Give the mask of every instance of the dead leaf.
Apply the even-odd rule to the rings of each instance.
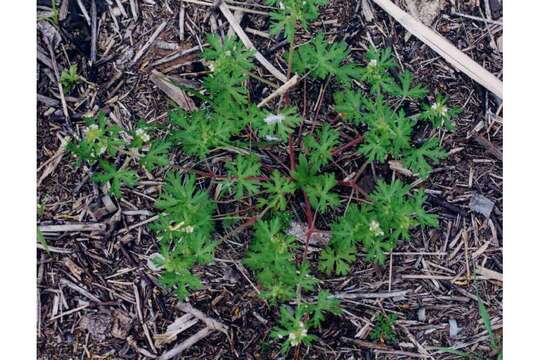
[[[133,319],[129,315],[122,311],[114,308],[113,313],[113,324],[111,332],[112,336],[117,338],[124,339],[126,338],[133,323]]]
[[[112,323],[112,319],[110,315],[106,314],[90,314],[82,317],[79,326],[80,328],[89,332],[90,336],[96,340],[102,341],[109,337],[111,329]]]
[[[407,7],[412,16],[419,20],[427,26],[431,26],[436,17],[440,14],[441,8],[440,0],[406,0]],[[407,32],[405,36],[405,41],[408,41],[412,33]]]

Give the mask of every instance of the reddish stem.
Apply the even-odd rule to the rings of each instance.
[[[332,152],[332,156],[335,156],[340,154],[347,149],[354,146],[359,143],[363,140],[363,137],[360,133],[358,136],[346,144],[343,145],[339,147]]]
[[[314,230],[314,222],[311,205],[310,204],[307,195],[305,191],[302,191],[303,193],[305,205],[304,210],[305,210],[306,218],[308,226],[306,233],[306,237],[303,257],[303,261],[306,259],[307,255],[309,242],[312,234]]]

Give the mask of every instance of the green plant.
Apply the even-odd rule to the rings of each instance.
[[[366,254],[366,260],[382,265],[399,241],[410,239],[412,231],[418,227],[437,226],[437,217],[424,209],[426,194],[399,180],[378,181],[374,190],[362,204],[347,189],[359,190],[355,177],[338,171],[356,148],[356,157],[382,168],[388,159],[397,160],[422,178],[429,176],[433,166],[447,156],[436,137],[424,134],[450,124],[456,112],[448,108],[444,98],[438,97],[435,105],[423,105],[428,90],[415,83],[411,71],[398,72],[391,50],[369,49],[365,65],[351,62],[351,51],[345,42],[328,43],[322,33],[297,48],[294,43],[299,26],[305,29],[318,14],[322,0],[269,0],[270,4],[282,7],[272,12],[272,33],[284,32],[290,44],[288,54],[288,75],[298,71],[307,81],[326,82],[324,89],[337,89],[329,98],[335,100],[324,115],[311,117],[305,104],[302,116],[285,92],[276,106],[257,107],[249,89],[250,78],[261,79],[254,72],[254,51],[246,49],[238,40],[210,35],[202,56],[209,71],[202,80],[200,89],[185,89],[199,100],[195,111],[173,110],[162,132],[142,122],[129,131],[109,122],[103,114],[89,121],[81,139],[73,142],[69,148],[79,161],[98,171],[92,178],[102,184],[110,184],[112,195],[119,197],[124,186],[135,186],[138,170],[163,172],[169,163],[169,151],[179,148],[185,156],[198,158],[181,166],[185,174],[168,172],[155,206],[159,216],[150,226],[159,241],[160,251],[151,261],[161,271],[160,282],[183,299],[203,285],[197,274],[199,267],[212,261],[218,241],[213,240],[215,231],[224,231],[229,236],[239,230],[254,228],[243,262],[255,278],[260,297],[279,312],[279,323],[272,332],[273,338],[281,339],[283,351],[312,343],[326,316],[340,314],[339,302],[314,274],[308,254],[310,239],[321,216],[332,216],[331,238],[320,254],[318,266],[326,274],[347,275],[356,260],[359,244]],[[378,317],[373,337],[393,342],[395,317]],[[294,213],[307,221],[304,245],[287,232]],[[337,84],[326,87],[332,78]],[[222,221],[218,227],[213,219]],[[167,134],[162,140],[157,134]],[[291,206],[294,200],[300,207]]]
[[[377,317],[375,321],[375,326],[371,331],[369,337],[373,340],[390,343],[395,343],[397,340],[397,336],[394,330],[394,325],[397,320],[397,315],[393,314],[386,315],[381,313]]]
[[[343,217],[332,225],[331,239],[321,254],[320,269],[328,273],[336,272],[339,276],[349,272],[351,263],[356,259],[356,242],[361,242],[367,254],[366,259],[379,264],[383,264],[385,260],[385,253],[393,250],[399,239],[408,240],[410,236],[410,231],[417,226],[437,227],[437,216],[428,213],[422,208],[427,196],[421,190],[409,195],[412,188],[397,180],[389,184],[379,181],[371,197],[373,203],[364,205],[360,208],[356,205],[351,205]]]
[[[257,192],[259,188],[257,177],[260,175],[260,162],[257,156],[251,154],[248,156],[237,156],[236,161],[234,162],[229,162],[226,166],[229,175],[230,176],[223,180],[223,189],[235,194],[236,199],[239,199],[243,197],[245,193],[249,194],[253,194]]]
[[[318,33],[315,38],[299,47],[297,52],[293,55],[293,70],[301,74],[305,74],[309,73],[319,79],[324,79],[330,75],[335,76],[338,81],[345,84],[349,84],[354,79],[360,76],[361,69],[353,63],[344,63],[351,52],[346,43],[341,42],[330,44],[327,43],[322,33]]]
[[[63,69],[60,78],[60,82],[66,94],[70,93],[73,88],[77,85],[80,80],[80,78],[77,72],[77,64],[74,64],[69,67],[69,69]]]
[[[310,274],[309,263],[303,262],[300,266],[296,265],[294,251],[298,246],[294,237],[283,233],[284,222],[278,218],[274,218],[269,221],[258,221],[255,226],[256,230],[254,238],[250,245],[248,253],[244,261],[248,268],[255,272],[258,281],[263,289],[261,296],[272,304],[296,299],[297,303],[296,309],[292,313],[288,306],[282,305],[280,309],[280,319],[279,326],[273,330],[272,337],[279,339],[286,338],[281,347],[285,353],[290,347],[310,343],[316,338],[308,333],[309,329],[319,327],[323,321],[325,313],[331,313],[336,315],[340,314],[339,301],[331,296],[328,290],[322,290],[318,293],[317,300],[312,304],[306,302],[302,294],[313,292],[320,281]]]
[[[109,122],[104,113],[100,112],[97,117],[86,118],[86,126],[83,130],[83,135],[80,139],[76,139],[67,145],[67,150],[72,153],[77,160],[78,165],[87,164],[93,169],[99,167],[99,171],[93,174],[92,180],[101,185],[110,184],[110,193],[118,198],[122,196],[121,186],[132,187],[136,185],[138,177],[135,169],[128,167],[134,162],[144,167],[149,171],[153,171],[157,167],[165,166],[169,164],[168,152],[170,145],[166,140],[152,139],[151,133],[156,129],[140,121],[133,131],[125,131],[117,125]],[[117,169],[119,157],[125,157],[124,165]]]
[[[155,205],[161,212],[158,221],[152,224],[152,228],[160,242],[160,257],[154,260],[155,265],[164,269],[160,277],[162,284],[167,287],[174,288],[179,298],[184,299],[188,297],[188,289],[198,289],[202,287],[200,279],[191,272],[191,268],[197,264],[204,264],[210,262],[213,258],[213,254],[216,242],[211,240],[211,235],[214,225],[212,217],[215,207],[214,203],[209,199],[207,192],[197,190],[195,177],[191,175],[182,177],[178,174],[171,173],[167,176],[162,193]]]
[[[56,0],[51,0],[51,10],[49,15],[47,16],[41,17],[40,20],[43,19],[51,22],[52,24],[57,25],[59,24],[59,11],[56,4]]]
[[[99,166],[102,171],[98,173],[95,173],[92,179],[98,183],[104,185],[110,183],[111,188],[110,189],[111,194],[118,198],[120,198],[122,194],[120,187],[123,185],[130,187],[136,186],[137,180],[137,175],[133,170],[118,169],[107,161],[103,160],[99,160]]]
[[[282,211],[286,209],[287,203],[287,196],[293,193],[296,189],[295,184],[287,178],[283,177],[279,171],[274,170],[269,180],[260,184],[265,190],[267,192],[267,196],[259,198],[259,206],[263,207],[267,206],[273,209]]]
[[[270,15],[273,23],[269,32],[274,35],[284,31],[287,41],[292,44],[294,40],[297,25],[300,24],[303,29],[306,30],[309,23],[316,19],[319,15],[319,7],[326,4],[327,0],[265,0],[269,5],[279,7],[279,10],[272,11]]]

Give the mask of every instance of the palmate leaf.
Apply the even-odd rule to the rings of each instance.
[[[130,170],[126,170],[122,169],[118,170],[115,166],[104,160],[100,160],[99,165],[102,171],[93,175],[93,180],[101,184],[105,184],[109,181],[111,186],[110,189],[111,194],[118,198],[122,196],[121,186],[132,187],[136,185],[137,181],[137,175],[134,171]]]
[[[320,270],[325,272],[329,274],[334,273],[338,275],[343,275],[347,274],[350,270],[350,265],[356,258],[355,253],[356,249],[352,247],[339,247],[335,249],[334,248],[326,247],[321,253],[319,265]]]
[[[353,64],[342,64],[351,52],[346,43],[342,42],[328,44],[321,33],[318,33],[312,41],[301,46],[298,49],[294,54],[293,61],[293,70],[301,74],[305,74],[309,72],[316,78],[323,79],[330,75],[335,76],[338,81],[344,83],[349,83],[352,79],[360,76],[360,68]]]
[[[321,323],[324,319],[324,313],[331,313],[335,315],[341,314],[341,308],[339,307],[340,301],[336,298],[332,296],[328,290],[321,290],[318,295],[316,303],[309,306],[308,308],[311,315],[311,322],[314,327],[320,327]]]
[[[286,178],[281,175],[279,171],[274,170],[270,178],[270,181],[266,181],[260,184],[268,192],[267,196],[262,196],[259,200],[259,207],[269,206],[271,208],[282,211],[285,210],[287,203],[287,195],[292,193],[296,190],[296,185],[292,182]]]
[[[169,152],[170,144],[164,141],[154,141],[151,145],[149,150],[147,154],[143,156],[140,160],[140,164],[145,167],[148,171],[152,172],[156,167],[162,167],[166,166],[170,164],[169,156]]]
[[[308,150],[309,161],[314,167],[318,169],[328,163],[332,157],[332,150],[338,145],[339,133],[333,129],[328,124],[324,124],[314,135],[309,135],[304,138],[304,144]]]
[[[350,89],[345,90],[336,92],[334,95],[334,110],[342,116],[346,121],[351,122],[356,125],[359,124],[362,117],[361,109],[363,105],[363,101],[364,97],[362,93],[358,91],[354,91]]]
[[[455,107],[449,107],[447,103],[447,99],[440,95],[436,95],[436,101],[430,105],[424,104],[423,107],[423,111],[418,119],[431,122],[434,128],[439,128],[444,127],[450,131],[454,130],[455,126],[452,119],[462,111]]]
[[[337,183],[334,174],[325,174],[312,178],[309,184],[305,188],[306,193],[310,203],[315,209],[321,213],[325,213],[326,211],[339,205],[339,196],[335,193],[331,192],[331,189],[338,184]]]
[[[368,65],[359,71],[360,74],[359,79],[366,82],[370,85],[370,92],[375,95],[381,95],[382,90],[386,88],[395,88],[395,82],[389,73],[390,69],[396,66],[396,64],[393,58],[390,48],[379,50],[371,46],[367,53]]]
[[[195,155],[202,159],[207,156],[210,151],[218,147],[228,144],[231,134],[234,130],[234,123],[220,118],[212,118],[212,114],[206,110],[200,110],[188,113],[180,109],[177,109],[169,114],[170,120],[174,127],[170,137],[172,142],[180,145],[185,152],[190,155]]]
[[[207,40],[210,46],[203,51],[203,58],[212,64],[211,68],[214,73],[230,73],[241,76],[240,81],[247,79],[247,74],[254,66],[252,59],[255,53],[255,51],[246,48],[243,43],[236,39],[231,37],[224,37],[222,41],[218,36],[212,34],[207,37]]]
[[[316,19],[319,15],[319,6],[324,5],[328,0],[266,0],[267,4],[275,7],[279,7],[279,10],[273,11],[269,14],[273,22],[270,29],[270,33],[274,35],[278,34],[283,30],[285,34],[285,37],[290,44],[293,43],[296,31],[297,24],[299,24],[306,30],[309,23]]]
[[[236,199],[240,199],[246,194],[253,194],[257,192],[259,188],[259,180],[255,178],[260,175],[260,159],[255,155],[252,154],[247,156],[238,156],[235,162],[229,162],[226,166],[228,173],[228,178],[223,181],[223,188],[231,193],[234,193]]]
[[[441,149],[436,139],[433,138],[428,140],[418,148],[412,148],[408,151],[407,151],[403,160],[403,164],[422,178],[427,178],[432,169],[431,165],[428,162],[428,160],[436,164],[447,157],[447,153]]]
[[[389,82],[383,83],[383,87],[386,92],[394,96],[413,99],[419,99],[425,97],[427,94],[427,89],[420,85],[413,86],[414,75],[408,70],[406,70],[399,75],[400,84],[391,83]]]

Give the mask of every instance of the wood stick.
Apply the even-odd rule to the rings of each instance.
[[[267,12],[259,11],[232,5],[228,5],[228,8],[234,10],[239,10],[245,13],[249,13],[253,14],[260,15],[268,16],[270,14]],[[184,2],[211,7],[215,6],[214,5],[213,3],[204,1],[192,0],[183,0]]]
[[[272,75],[273,75],[278,79],[284,83],[288,80],[286,76],[282,73],[275,67],[256,49],[251,41],[247,35],[240,26],[226,4],[222,2],[219,6],[219,8],[225,17],[229,22],[240,39],[246,47],[246,48],[256,50],[255,57]]]
[[[358,298],[371,299],[379,299],[386,298],[401,297],[406,295],[410,290],[400,290],[398,291],[387,292],[373,293],[338,293],[334,296],[339,299],[354,299]]]
[[[159,35],[163,30],[167,24],[167,21],[163,21],[158,27],[151,36],[145,44],[136,54],[131,62],[131,65],[134,65],[142,56],[148,49],[157,38]]]
[[[456,68],[483,86],[501,99],[503,98],[503,82],[496,77],[452,44],[445,38],[428,27],[394,4],[389,0],[372,0],[379,6],[400,23],[403,27],[422,41]]]
[[[217,330],[227,335],[228,327],[214,319],[207,316],[203,313],[197,309],[193,308],[190,304],[181,302],[177,303],[177,308],[182,311],[191,314],[205,323],[208,328],[213,330]]]
[[[187,349],[205,337],[212,332],[212,329],[206,327],[201,330],[170,350],[162,354],[159,358],[161,360],[167,360],[172,358],[180,354]]]
[[[60,278],[60,284],[64,286],[67,286],[73,290],[80,293],[80,294],[93,301],[98,303],[102,303],[102,301],[94,295],[89,292],[85,289],[74,283],[66,279],[62,278],[61,280]]]
[[[91,5],[91,53],[90,64],[93,65],[95,64],[97,55],[97,10],[95,0],[92,0]]]
[[[278,96],[282,95],[286,92],[292,87],[296,85],[299,79],[298,73],[294,75],[294,76],[277,89],[271,94],[260,102],[257,106],[259,108],[265,105],[270,101]]]
[[[51,225],[42,225],[38,226],[39,230],[44,233],[49,232],[70,232],[93,231],[105,231],[106,225],[102,223],[82,223],[80,224],[73,224]]]

